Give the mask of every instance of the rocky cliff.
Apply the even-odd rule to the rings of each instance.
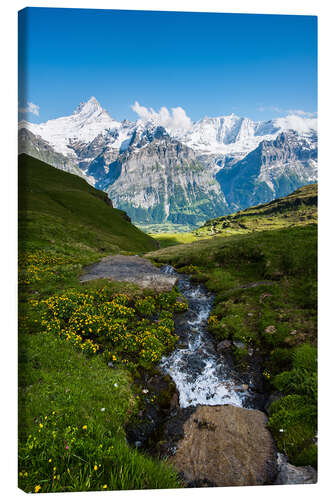
[[[125,210],[133,220],[139,223],[162,223],[166,221],[176,224],[184,224],[195,225],[211,216],[210,214],[224,214],[227,210],[227,204],[219,185],[211,171],[197,161],[194,151],[176,140],[171,138],[162,127],[157,127],[146,134],[137,141],[133,142],[126,152],[120,155],[118,159],[108,165],[108,169],[96,184],[101,189],[105,190],[118,208]],[[94,163],[95,173],[99,157]],[[88,172],[92,174],[91,167]]]
[[[248,154],[241,160],[225,166],[218,172],[216,177],[226,198],[229,209],[233,211],[268,202],[274,199],[287,195],[301,186],[315,182],[317,178],[317,142],[315,134],[304,138],[294,131],[280,133],[273,141],[262,141],[256,149]]]

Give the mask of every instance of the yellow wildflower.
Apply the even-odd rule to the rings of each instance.
[[[36,485],[35,488],[35,493],[38,493],[41,488],[41,486],[40,485]]]

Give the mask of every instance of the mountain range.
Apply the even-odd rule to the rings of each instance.
[[[92,96],[86,103],[81,103],[71,115],[36,124],[25,121],[19,122],[19,150],[63,170],[81,176],[90,184],[108,194],[115,207],[127,212],[135,224],[144,225],[179,225],[194,228],[211,218],[220,216],[283,196],[287,195],[299,187],[317,182],[317,119],[295,115],[259,122],[233,115],[202,119],[183,129],[163,127],[157,118],[118,121],[113,119]]]

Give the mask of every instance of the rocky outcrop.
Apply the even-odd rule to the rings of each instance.
[[[266,426],[267,416],[258,410],[250,410],[229,405],[224,406],[198,406],[185,423],[183,428],[184,436],[178,443],[178,448],[174,456],[168,459],[169,463],[173,464],[183,477],[188,486],[200,486],[204,485],[217,486],[233,486],[273,484],[277,473],[276,452],[274,442]]]
[[[161,223],[186,224],[194,226],[214,215],[226,213],[226,204],[224,196],[212,172],[197,161],[194,151],[168,135],[163,127],[157,127],[148,130],[139,137],[134,133],[133,141],[126,152],[120,155],[116,161],[110,163],[107,167],[107,171],[97,183],[97,187],[106,191],[114,202],[115,206],[127,212],[134,222],[144,224]],[[89,168],[89,174],[93,173]]]
[[[287,460],[285,456],[281,454],[278,454],[278,465],[279,471],[276,479],[275,484],[280,485],[305,484],[315,484],[317,481],[317,473],[315,469],[311,466],[307,466],[297,467],[287,462]]]
[[[136,284],[141,288],[148,288],[160,292],[170,291],[176,283],[177,278],[163,273],[146,259],[136,256],[115,255],[102,259],[101,261],[86,268],[79,281],[84,282],[96,279],[101,279],[105,278],[114,281],[130,282]]]
[[[27,128],[21,127],[18,133],[18,154],[24,153],[45,162],[54,167],[64,171],[81,177],[86,180],[89,184],[94,185],[94,179],[88,176],[77,166],[77,162],[73,159],[55,151],[53,147],[45,140],[29,131]]]
[[[287,195],[301,186],[316,182],[317,178],[317,134],[302,137],[297,132],[291,131],[280,133],[274,140],[264,140],[252,151],[239,161],[223,168],[216,176],[230,208],[234,211],[263,203],[269,202],[274,199]]]

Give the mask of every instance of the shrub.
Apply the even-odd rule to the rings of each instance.
[[[309,372],[316,372],[317,368],[317,348],[313,347],[308,344],[304,344],[293,351],[292,357],[293,367],[297,369],[305,370]]]
[[[278,448],[285,453],[290,461],[296,465],[306,465],[310,464],[316,467],[316,462],[314,454],[314,444],[316,432],[317,409],[315,404],[309,398],[296,394],[292,394],[284,397],[277,401],[272,403],[270,410],[271,415],[269,419],[268,426],[272,432]]]
[[[270,356],[267,363],[272,374],[275,375],[281,372],[281,370],[286,371],[291,369],[292,363],[292,351],[288,348],[282,348],[278,347],[270,353]]]
[[[137,312],[141,315],[145,317],[149,317],[153,315],[155,313],[156,309],[155,302],[153,297],[146,297],[146,298],[139,300],[136,301],[135,306]]]
[[[111,294],[109,288],[87,290],[83,292],[76,289],[69,290],[61,294],[56,294],[40,301],[34,300],[30,302],[38,314],[41,327],[47,332],[55,334],[67,340],[84,353],[93,354],[105,351],[110,353],[106,358],[118,363],[124,363],[129,368],[140,366],[149,369],[174,347],[177,339],[174,329],[173,312],[181,312],[187,309],[187,303],[177,301],[178,293],[174,291],[157,295],[157,302],[151,294],[143,298],[131,298],[124,294]]]
[[[270,408],[271,415],[268,424],[279,449],[288,455],[289,460],[296,465],[305,465],[310,464],[316,467],[316,449],[317,415],[317,349],[305,343],[293,351],[291,357],[292,365],[290,370],[282,372],[274,377],[273,385],[286,396],[273,403]]]

